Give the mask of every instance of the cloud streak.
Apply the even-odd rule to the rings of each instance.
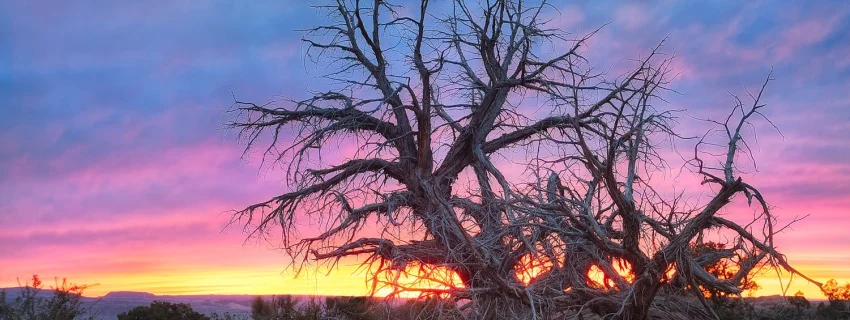
[[[14,267],[0,269],[0,286],[12,286],[31,273],[69,277],[76,282],[101,283],[91,291],[96,295],[113,290],[146,290],[161,294],[218,293],[326,293],[328,286],[341,288],[333,293],[366,293],[362,274],[356,275],[348,264],[329,277],[294,280],[282,271],[288,262],[266,243],[247,243],[239,228],[221,230],[228,220],[227,211],[287,190],[278,172],[259,167],[256,154],[242,160],[232,132],[222,130],[232,93],[257,101],[302,95],[306,89],[322,89],[316,73],[305,74],[299,30],[322,18],[301,3],[270,1],[236,3],[180,2],[151,6],[132,3],[4,2],[0,8],[0,71],[0,221],[0,265]],[[772,65],[777,79],[768,89],[769,115],[785,138],[768,126],[758,127],[757,169],[751,177],[775,206],[781,222],[809,215],[777,240],[789,259],[822,280],[850,275],[850,244],[844,233],[850,226],[847,208],[850,202],[850,145],[845,138],[850,129],[850,58],[850,13],[841,6],[822,1],[800,8],[768,2],[753,4],[662,2],[653,7],[640,3],[602,2],[593,4],[553,3],[562,12],[550,22],[579,36],[610,22],[591,42],[590,56],[601,66],[622,65],[625,59],[638,57],[669,35],[666,52],[677,54],[673,67],[678,74],[668,106],[700,118],[722,116],[732,105],[728,93],[756,87]],[[683,118],[682,131],[695,129]]]

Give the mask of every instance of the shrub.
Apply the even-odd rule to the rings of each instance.
[[[52,296],[47,297],[40,294],[43,289],[43,284],[38,275],[33,275],[31,282],[21,285],[21,292],[11,303],[7,302],[7,295],[6,291],[0,292],[0,319],[7,320],[60,320],[93,319],[93,316],[86,316],[90,311],[82,305],[81,294],[88,286],[69,283],[64,278],[61,283],[56,279],[56,286],[49,287],[53,292]]]
[[[788,297],[787,299],[788,303],[789,303],[794,306],[797,310],[808,309],[811,307],[810,302],[805,298],[804,294],[800,291],[799,291],[792,297]]]
[[[322,313],[322,305],[317,303],[315,299],[311,299],[303,305],[299,306],[299,299],[293,297],[288,295],[283,296],[273,296],[268,300],[258,295],[252,302],[251,309],[252,307],[251,317],[255,320],[316,320],[321,319]]]
[[[374,305],[374,301],[367,297],[330,297],[326,299],[325,306],[326,316],[333,318],[339,318],[353,320],[369,320],[377,318],[369,312]]]
[[[225,314],[220,315],[217,313],[213,313],[210,318],[212,320],[255,320],[255,319],[248,315],[240,314],[232,314],[228,312],[223,313]]]
[[[176,304],[163,301],[153,301],[150,306],[141,306],[134,308],[127,312],[118,315],[118,320],[210,320],[210,318],[192,309],[189,304],[179,303]]]
[[[449,319],[464,319],[463,315],[457,310],[457,306],[450,300],[434,298],[424,299],[409,300],[397,307],[393,308],[389,318],[394,319],[409,319],[426,320]]]

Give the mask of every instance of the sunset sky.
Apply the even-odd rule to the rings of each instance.
[[[233,97],[260,102],[279,97],[303,98],[309,89],[322,89],[321,72],[304,59],[299,30],[315,25],[326,17],[299,1],[1,1],[0,6],[0,287],[11,287],[35,273],[45,279],[63,276],[76,283],[98,284],[86,292],[95,297],[111,291],[145,291],[157,294],[257,293],[330,294],[365,294],[365,275],[356,273],[351,260],[329,275],[310,270],[296,280],[286,269],[287,257],[266,242],[248,241],[240,228],[224,228],[230,216],[226,212],[279,194],[284,184],[279,174],[242,155],[234,133],[223,129]],[[680,75],[671,86],[680,93],[666,96],[670,109],[687,109],[696,117],[723,116],[733,105],[729,93],[759,86],[772,66],[776,80],[766,89],[767,115],[781,131],[760,131],[755,155],[759,170],[746,176],[769,200],[782,223],[809,214],[778,237],[776,243],[792,264],[814,279],[850,281],[850,61],[850,7],[843,1],[784,2],[717,2],[661,1],[651,6],[646,2],[551,2],[560,12],[551,23],[579,36],[608,23],[590,43],[590,55],[603,65],[638,57],[667,36],[666,52],[677,54],[673,66]],[[779,293],[777,282],[768,277],[759,280],[762,295]],[[802,290],[810,297],[819,297],[817,287],[797,280],[791,291]]]

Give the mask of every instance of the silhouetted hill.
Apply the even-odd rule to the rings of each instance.
[[[152,299],[156,298],[156,295],[150,293],[144,292],[122,291],[118,291],[114,292],[110,292],[101,298],[106,299]]]
[[[209,315],[213,313],[250,314],[250,302],[256,295],[202,295],[180,296],[160,296],[145,292],[118,291],[120,292],[111,292],[101,297],[82,297],[81,301],[85,308],[89,309],[91,314],[95,315],[96,319],[111,320],[116,319],[118,314],[126,312],[138,306],[145,306],[154,301],[166,301],[176,303],[188,303],[196,311]],[[13,288],[0,288],[7,293],[6,301],[12,301],[19,296],[24,289],[15,287]],[[54,290],[44,289],[38,292],[37,297],[50,298],[54,294]]]
[[[11,288],[0,288],[0,291],[5,291],[7,294],[7,300],[13,300],[17,297],[20,296],[24,289],[17,287]],[[37,297],[45,297],[49,298],[54,294],[54,290],[45,289],[38,291]]]
[[[18,287],[14,287],[10,288],[0,288],[0,291],[6,292],[7,295],[6,298],[7,301],[14,301],[14,299],[20,296],[25,289]],[[54,295],[55,291],[50,289],[42,289],[37,292],[36,297],[43,298],[50,298]],[[101,298],[95,297],[90,297],[82,296],[81,301],[85,303],[93,303]]]

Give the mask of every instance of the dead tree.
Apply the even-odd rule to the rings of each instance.
[[[613,77],[595,70],[585,54],[589,35],[576,38],[545,25],[546,4],[515,0],[457,1],[436,6],[427,0],[405,8],[380,0],[368,2],[342,0],[316,8],[328,14],[329,24],[306,30],[307,57],[333,70],[324,76],[334,84],[309,98],[261,105],[236,100],[231,127],[237,129],[249,150],[258,143],[264,154],[283,166],[290,190],[234,213],[234,221],[257,235],[277,234],[298,267],[314,261],[333,264],[343,257],[359,256],[376,277],[392,284],[395,293],[409,290],[456,299],[470,318],[517,317],[537,318],[592,313],[618,319],[647,319],[651,313],[666,310],[659,297],[692,293],[711,312],[698,288],[706,287],[737,294],[753,268],[768,264],[798,274],[774,248],[775,220],[763,195],[745,180],[738,168],[739,158],[750,155],[744,135],[751,121],[761,118],[763,86],[746,105],[741,99],[723,121],[715,121],[723,141],[711,134],[699,139],[687,167],[713,191],[700,203],[656,190],[662,181],[652,174],[669,169],[660,151],[665,141],[678,136],[674,129],[678,111],[665,109],[662,97],[671,78],[670,58],[656,47],[626,71]],[[734,235],[730,248],[698,256],[690,249],[705,234],[718,229]],[[411,289],[395,281],[403,271],[436,281],[444,272],[459,277],[461,284]],[[735,222],[716,214],[742,196],[759,211],[753,221]],[[735,277],[719,279],[702,268],[723,258],[737,265]],[[339,143],[357,144],[357,151],[342,158],[331,156]],[[538,271],[533,279],[524,281],[517,275],[533,264]],[[600,269],[605,279],[601,284],[588,280],[589,270]],[[320,233],[301,235],[298,225],[320,226]],[[523,170],[522,178],[505,173]]]

